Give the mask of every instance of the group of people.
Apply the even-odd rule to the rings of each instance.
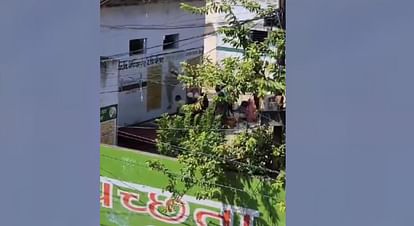
[[[186,101],[182,99],[183,98],[179,95],[178,94],[175,98],[175,100],[177,104],[177,111],[180,115],[182,106],[186,104],[194,104],[199,105],[198,111],[194,112],[194,114],[196,114],[207,109],[209,105],[209,102],[207,94],[203,93],[202,92],[200,97],[197,92],[195,96],[193,93],[188,93],[187,96]]]
[[[239,108],[239,119],[245,120],[248,122],[255,122],[257,119],[257,110],[256,105],[253,99],[251,98],[250,98],[246,101],[242,101]]]
[[[238,120],[243,120],[249,122],[256,122],[258,117],[257,118],[258,110],[254,98],[250,98],[247,100],[241,102],[240,106],[236,109],[233,108],[233,103],[229,103],[226,97],[226,93],[223,87],[218,86],[215,91],[217,96],[219,97],[218,101],[215,106],[215,113],[218,115],[222,115],[224,119],[232,118],[234,116],[234,112],[237,111],[239,116],[238,115]],[[193,104],[198,105],[193,113],[195,115],[200,113],[206,110],[209,106],[209,99],[206,93],[200,92],[189,92],[185,101],[180,95],[175,96],[175,100],[177,104],[177,112],[181,115],[181,107],[186,104]],[[286,107],[286,99],[282,92],[278,92],[274,95],[269,97],[268,100],[270,102],[277,105],[277,109],[283,111]]]
[[[257,110],[255,102],[253,98],[250,98],[246,101],[242,101],[241,105],[236,109],[234,109],[233,104],[228,102],[226,97],[226,93],[224,89],[224,87],[217,86],[216,88],[216,92],[219,97],[219,102],[216,107],[216,112],[217,114],[221,114],[226,118],[233,117],[236,110],[239,114],[238,120],[244,120],[248,122],[255,122],[257,119]]]

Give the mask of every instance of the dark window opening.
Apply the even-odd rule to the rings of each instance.
[[[129,41],[129,47],[130,55],[144,54],[146,50],[146,39],[134,39]]]
[[[255,42],[259,42],[259,43],[264,41],[267,37],[268,36],[268,32],[266,31],[255,30],[251,30],[251,40]]]
[[[178,48],[179,34],[170,34],[172,35],[168,35],[164,36],[163,46],[163,50],[172,49]]]

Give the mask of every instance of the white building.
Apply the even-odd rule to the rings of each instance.
[[[119,87],[118,82],[118,61],[114,60],[101,63],[100,88],[100,116],[101,138],[101,143],[112,145],[115,145],[117,142],[117,125],[118,103],[118,91]]]
[[[219,62],[225,58],[231,56],[241,56],[243,50],[235,48],[228,44],[223,42],[223,38],[220,34],[216,36],[210,36],[205,39],[205,46],[204,51],[205,55],[215,62]],[[241,6],[234,6],[233,9],[237,18],[241,21],[250,20],[255,24],[252,30],[252,38],[255,40],[262,40],[267,36],[267,32],[269,27],[264,26],[264,19],[257,19],[258,16],[250,12]],[[219,27],[225,25],[225,14],[210,14],[206,16],[206,23],[211,25],[207,29],[208,32],[212,32],[217,31]],[[262,7],[266,7],[268,5],[278,5],[278,0],[256,0],[256,2],[260,3]]]
[[[203,53],[205,26],[205,16],[194,15],[184,11],[180,8],[180,0],[103,0],[101,4],[101,56],[119,60],[118,65],[118,92],[116,92],[118,104],[118,126],[128,126],[155,118],[166,112],[171,113],[176,112],[175,96],[179,95],[185,100],[186,92],[175,77],[176,72],[180,71],[180,63],[185,61],[197,63]],[[194,5],[201,6],[205,4],[204,0],[186,1]],[[105,99],[110,97],[106,95]]]

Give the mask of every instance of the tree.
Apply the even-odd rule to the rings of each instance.
[[[200,188],[200,192],[196,194],[196,197],[201,199],[214,197],[218,191],[214,186],[224,174],[223,173],[225,162],[221,159],[220,153],[225,143],[224,133],[221,129],[221,123],[220,116],[216,117],[214,113],[214,106],[210,106],[204,113],[193,116],[194,105],[188,105],[183,108],[184,115],[164,116],[159,121],[159,126],[157,142],[157,147],[162,154],[177,157],[179,162],[184,166],[178,174],[171,173],[167,168],[157,161],[150,161],[149,166],[154,169],[163,172],[169,179],[169,183],[165,189],[172,193],[174,198],[178,198],[185,194],[188,190],[196,186]],[[185,187],[180,190],[177,186],[177,181],[183,182]]]
[[[215,106],[222,101],[218,96],[205,111],[199,111],[197,104],[183,106],[184,115],[164,116],[158,121],[159,127],[157,134],[157,146],[161,154],[176,157],[183,167],[179,172],[173,172],[159,162],[155,161],[148,161],[150,167],[161,172],[169,178],[169,182],[165,189],[173,194],[172,199],[178,199],[193,188],[198,187],[196,197],[201,199],[216,198],[223,195],[222,186],[229,174],[242,175],[248,177],[258,177],[262,179],[262,183],[270,186],[276,190],[284,190],[285,182],[285,144],[274,144],[270,128],[263,127],[242,133],[230,142],[226,140],[222,118],[215,114]],[[189,87],[223,87],[227,94],[224,101],[231,102],[237,101],[241,94],[252,94],[257,98],[261,98],[269,92],[285,91],[285,68],[277,63],[285,56],[285,31],[278,29],[270,32],[264,42],[254,42],[250,37],[250,30],[253,21],[269,16],[273,16],[276,11],[274,5],[263,9],[257,2],[250,0],[223,0],[219,2],[208,0],[205,6],[199,7],[182,4],[183,9],[198,14],[223,13],[229,25],[221,28],[217,31],[225,36],[224,41],[237,48],[241,48],[243,52],[242,57],[228,57],[221,62],[215,63],[206,58],[201,64],[195,65],[183,64],[183,70],[178,79]],[[242,5],[251,12],[255,13],[256,17],[251,20],[240,21],[231,8],[235,5]],[[278,208],[284,210],[285,205],[283,200],[279,200]],[[180,182],[184,186],[177,186]]]
[[[250,35],[250,31],[255,21],[268,17],[273,18],[277,10],[273,4],[263,9],[258,2],[250,0],[228,0],[220,1],[208,0],[205,6],[201,7],[196,7],[183,3],[182,8],[193,13],[198,14],[223,13],[228,26],[223,26],[218,29],[218,33],[224,35],[223,41],[229,44],[235,48],[240,48],[244,51],[242,57],[230,57],[219,63],[212,63],[209,59],[205,59],[203,64],[194,66],[194,65],[183,64],[184,71],[179,79],[186,84],[191,85],[196,84],[200,86],[209,87],[223,86],[226,92],[230,95],[229,101],[236,101],[241,94],[253,94],[255,97],[257,108],[259,108],[258,100],[270,92],[285,91],[285,69],[283,65],[279,64],[284,57],[285,53],[285,40],[286,36],[284,30],[278,29],[269,32],[268,36],[264,42],[257,42],[251,39]],[[257,16],[250,20],[239,21],[233,9],[233,5],[242,5],[248,10]]]
[[[262,187],[269,187],[264,191],[271,190],[278,194],[285,189],[285,145],[274,145],[272,134],[266,126],[250,132],[245,132],[237,136],[233,142],[228,142],[225,138],[221,116],[214,115],[214,104],[204,112],[194,116],[192,106],[184,106],[185,115],[164,116],[159,121],[157,145],[161,153],[177,157],[182,167],[178,172],[173,172],[158,161],[148,161],[149,167],[164,174],[168,178],[168,182],[164,189],[172,193],[171,200],[178,200],[191,190],[196,191],[195,196],[199,199],[218,199],[225,196],[229,186],[228,178],[237,178],[239,174],[242,178],[257,177],[261,179]],[[285,210],[285,200],[277,200],[277,207],[281,213]]]
[[[169,178],[169,183],[165,189],[173,194],[174,198],[179,198],[189,190],[195,187],[199,188],[196,197],[201,199],[212,198],[216,198],[223,194],[220,191],[220,186],[226,179],[229,174],[238,174],[250,176],[257,176],[265,178],[273,178],[272,181],[276,181],[280,171],[284,171],[285,167],[285,156],[284,145],[278,146],[274,144],[272,134],[267,127],[262,127],[250,132],[244,132],[236,137],[234,141],[230,142],[226,141],[222,123],[219,116],[215,116],[214,111],[214,106],[210,106],[206,111],[193,117],[191,107],[184,109],[185,115],[164,116],[159,121],[159,125],[157,143],[157,147],[162,154],[177,157],[182,166],[179,173],[173,173],[170,171],[158,161],[149,161],[150,167],[163,173]],[[176,186],[180,182],[184,183],[184,187],[180,189]]]

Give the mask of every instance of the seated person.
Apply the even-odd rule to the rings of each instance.
[[[243,113],[246,113],[248,105],[249,105],[248,101],[242,101],[240,107],[239,106],[239,111]]]
[[[243,120],[246,120],[247,118],[247,110],[249,103],[246,101],[242,101],[240,106],[238,110],[240,115],[239,118]]]
[[[280,91],[276,93],[275,98],[275,102],[277,102],[278,108],[281,110],[285,110],[286,108],[286,98],[281,91]]]
[[[253,99],[251,98],[249,98],[248,102],[247,111],[247,115],[246,115],[248,123],[249,122],[256,122],[257,120],[257,114],[256,105]]]
[[[209,102],[207,94],[203,93],[202,92],[202,97],[203,97],[201,101],[202,105],[202,109],[205,110],[208,108],[209,104]]]
[[[175,100],[177,104],[177,113],[181,113],[181,108],[184,104],[185,106],[185,101],[183,100],[182,99],[180,95],[177,95],[175,98]]]
[[[194,93],[192,92],[188,92],[187,95],[187,104],[192,104],[196,103],[197,99],[194,97]]]

